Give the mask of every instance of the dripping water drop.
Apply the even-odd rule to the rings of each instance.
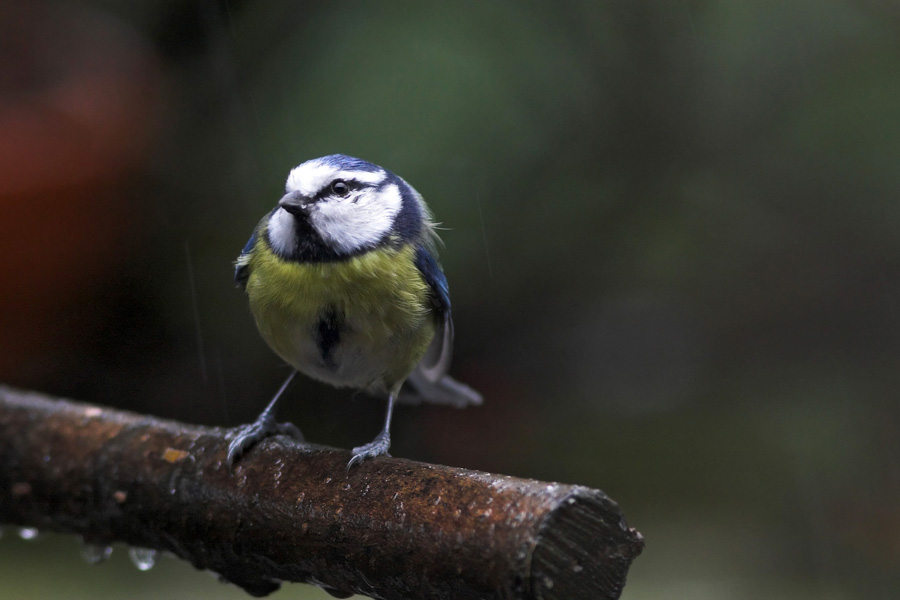
[[[26,540],[35,540],[40,537],[40,533],[37,528],[29,527],[23,527],[18,530],[18,534],[21,539]]]
[[[131,561],[138,570],[143,571],[148,571],[156,564],[157,551],[153,549],[134,547],[130,547],[128,551],[129,557]]]

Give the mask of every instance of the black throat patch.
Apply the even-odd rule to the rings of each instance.
[[[350,253],[339,253],[323,239],[319,233],[315,230],[306,218],[294,217],[294,245],[288,253],[281,252],[272,245],[268,230],[265,233],[265,240],[270,249],[282,260],[306,263],[341,262],[365,253],[373,249],[377,244],[367,247],[360,248]]]
[[[351,257],[340,255],[330,246],[326,242],[312,226],[306,217],[293,216],[294,232],[294,244],[290,251],[286,254],[279,251],[272,245],[268,230],[265,233],[265,241],[276,255],[285,260],[314,263],[319,262],[335,262],[347,259]],[[276,211],[280,209],[276,207]]]

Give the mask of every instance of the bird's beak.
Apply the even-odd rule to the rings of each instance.
[[[310,199],[295,193],[289,193],[280,199],[278,203],[279,207],[296,216],[301,216],[306,214],[311,203]]]

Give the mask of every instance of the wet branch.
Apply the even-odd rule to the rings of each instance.
[[[616,504],[599,490],[528,480],[390,458],[373,459],[347,472],[348,452],[275,438],[264,442],[248,453],[232,471],[223,462],[227,447],[226,430],[189,425],[0,387],[0,522],[79,534],[94,545],[118,542],[170,552],[201,569],[209,569],[256,596],[270,594],[283,581],[314,583],[343,598],[352,593],[387,599],[618,599],[631,561],[644,547],[640,534],[627,526]]]

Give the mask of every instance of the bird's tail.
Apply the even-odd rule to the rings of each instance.
[[[430,379],[418,366],[410,375],[405,383],[409,385],[404,387],[398,399],[404,403],[411,404],[428,403],[452,406],[458,408],[463,408],[470,405],[480,405],[483,401],[482,395],[470,387],[446,375],[442,375],[436,380]]]

